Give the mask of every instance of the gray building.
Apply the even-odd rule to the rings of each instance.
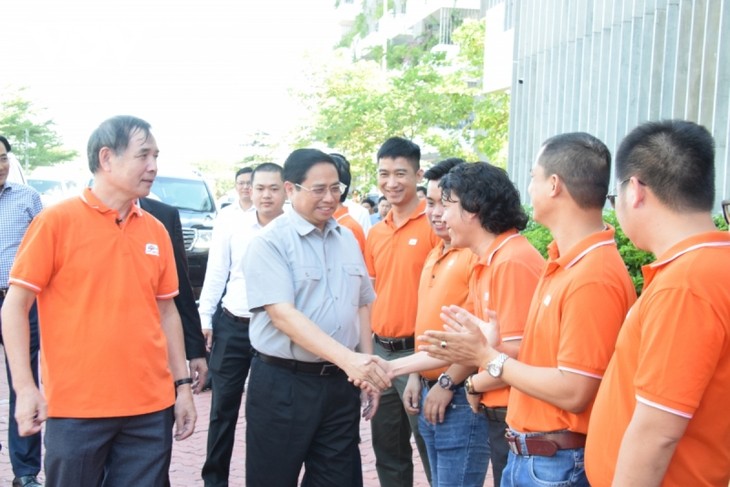
[[[542,141],[555,134],[570,131],[586,131],[602,139],[613,152],[624,135],[641,121],[671,118],[682,118],[698,122],[708,128],[716,138],[717,208],[722,197],[730,197],[730,148],[728,141],[730,124],[730,0],[483,0],[486,8],[487,33],[485,59],[485,86],[488,90],[511,89],[511,113],[508,172],[526,198],[531,164]],[[506,62],[496,54],[506,51],[504,43],[512,43],[512,59]]]

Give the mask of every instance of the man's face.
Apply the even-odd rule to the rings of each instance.
[[[440,187],[438,186],[439,180],[428,181],[426,196],[426,215],[433,230],[436,235],[447,242],[451,240],[444,218],[444,206],[442,202],[442,192]]]
[[[110,149],[106,147],[101,149],[101,154],[102,169],[108,173],[108,181],[120,194],[131,199],[141,198],[147,196],[156,176],[159,151],[155,138],[152,134],[146,135],[142,130],[136,130],[131,134],[129,143],[125,151],[117,155]]]
[[[470,213],[463,211],[459,197],[452,189],[449,200],[444,200],[443,203],[444,208],[443,219],[453,247],[464,248],[470,248],[469,236],[473,234],[473,229],[469,224],[469,218]]]
[[[8,154],[4,144],[0,143],[0,187],[4,185],[7,180],[9,172],[10,167],[10,163]]]
[[[381,218],[385,218],[385,217],[390,210],[391,209],[391,205],[385,198],[378,203],[378,211]]]
[[[236,184],[236,190],[239,196],[239,200],[244,203],[250,203],[252,200],[251,194],[252,192],[252,185],[251,187],[252,180],[252,173],[244,173],[237,176],[235,186]]]
[[[279,172],[260,171],[256,173],[255,179],[253,180],[252,199],[257,212],[267,220],[270,220],[280,215],[283,211],[283,207],[286,197],[283,180]]]
[[[339,186],[340,182],[337,169],[332,163],[322,162],[314,165],[307,171],[305,179],[298,186],[290,182],[286,182],[287,193],[295,211],[306,220],[319,228],[323,230],[327,221],[331,218],[338,206],[340,197]],[[334,196],[332,189],[338,188]],[[321,197],[315,193],[323,191]]]
[[[422,170],[416,171],[408,160],[402,157],[392,158],[387,157],[379,159],[378,164],[378,185],[380,190],[387,199],[390,204],[397,207],[403,205],[407,205],[417,198],[416,191],[416,187],[422,176]]]

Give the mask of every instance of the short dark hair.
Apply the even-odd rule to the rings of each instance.
[[[361,201],[361,204],[368,204],[372,207],[370,208],[375,208],[376,204],[376,202],[372,199],[369,196]]]
[[[253,173],[253,169],[250,167],[244,167],[239,169],[238,169],[236,173],[234,178],[237,179],[239,175]]]
[[[400,137],[392,137],[385,141],[381,146],[377,153],[378,162],[382,158],[394,158],[402,157],[408,160],[411,165],[414,169],[414,171],[418,171],[420,168],[421,151],[419,146],[410,140]]]
[[[604,143],[597,138],[585,132],[575,132],[557,135],[546,140],[542,146],[542,152],[539,158],[538,162],[544,169],[547,176],[554,174],[558,175],[564,183],[572,198],[581,209],[601,209],[605,204],[610,179],[611,167],[611,153]]]
[[[11,145],[10,144],[6,137],[0,135],[0,140],[8,153],[12,151]]]
[[[252,183],[255,179],[256,175],[260,172],[265,172],[283,174],[283,168],[279,165],[272,162],[265,162],[256,166],[256,168],[251,171],[252,175],[251,179]]]
[[[319,150],[310,148],[295,149],[287,158],[283,167],[283,176],[284,180],[296,184],[302,183],[306,178],[308,171],[315,165],[319,163],[325,163],[332,164],[337,170],[337,165],[331,156]]]
[[[482,227],[495,236],[512,229],[523,230],[527,226],[528,218],[521,204],[519,192],[509,178],[505,170],[485,162],[458,164],[441,178],[439,185],[442,189],[442,200],[451,201],[452,196],[458,197],[462,208],[471,213],[478,215]]]
[[[715,193],[714,139],[706,128],[693,122],[682,120],[667,120],[658,122],[646,122],[633,129],[621,142],[616,156],[617,180],[622,181],[635,175],[642,183],[649,187],[662,203],[673,210],[711,211],[714,205]]]
[[[349,188],[351,184],[351,179],[350,164],[348,160],[342,155],[338,153],[331,153],[329,154],[335,162],[338,168],[339,178],[340,182],[346,185],[346,189],[345,190],[340,197],[340,203],[344,203],[346,199],[349,192]]]
[[[387,201],[387,198],[383,195],[378,198],[378,203],[379,203],[383,201]]]
[[[460,158],[454,158],[448,158],[441,161],[436,164],[424,173],[424,178],[430,181],[434,181],[442,179],[452,169],[457,165],[465,163],[466,161]]]
[[[100,166],[99,153],[102,148],[107,147],[113,151],[116,156],[127,150],[131,137],[135,132],[140,131],[144,134],[146,138],[150,136],[150,124],[142,119],[136,117],[125,115],[120,115],[108,119],[101,123],[90,136],[87,147],[87,152],[89,163],[89,168],[92,173],[96,173]]]

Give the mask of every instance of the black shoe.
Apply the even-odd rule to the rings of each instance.
[[[25,475],[27,476],[16,477],[12,482],[12,487],[42,487],[42,485],[37,479],[35,475]]]

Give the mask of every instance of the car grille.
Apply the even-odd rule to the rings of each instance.
[[[190,249],[191,251],[195,238],[195,230],[190,228],[183,228],[183,237],[185,245],[185,249],[189,251]]]

